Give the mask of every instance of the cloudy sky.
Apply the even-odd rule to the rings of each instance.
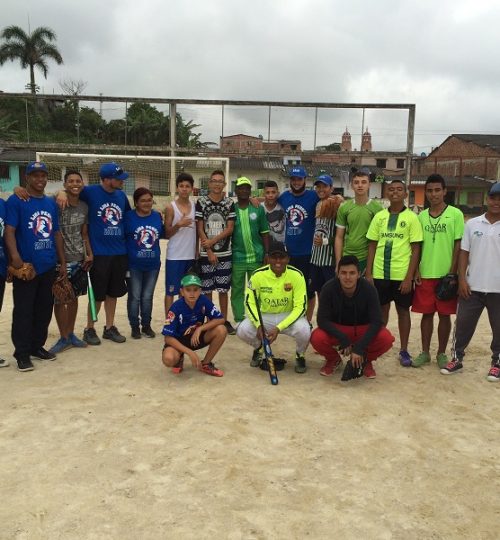
[[[375,3],[368,0],[254,0],[250,1],[230,0],[87,0],[83,2],[72,0],[0,0],[0,26],[47,26],[55,30],[64,65],[51,64],[47,81],[39,72],[37,82],[45,93],[60,92],[59,80],[70,79],[87,81],[86,93],[119,96],[317,102],[416,103],[415,153],[427,152],[452,133],[500,133],[500,60],[500,0],[379,0]],[[404,150],[406,143],[407,112],[366,111],[365,123],[373,135],[374,150]],[[314,109],[271,109],[271,139],[288,138],[302,140],[305,147],[312,147],[314,134]],[[362,122],[360,110],[319,110],[316,144],[339,142],[346,124],[353,135],[353,145],[358,147]],[[268,108],[225,108],[224,134],[243,133],[268,136]],[[184,107],[179,109],[185,118],[199,123],[205,140],[217,141],[221,131],[221,107]],[[0,91],[23,92],[30,75],[18,65],[10,62],[0,68]],[[123,104],[103,104],[107,118],[123,116]]]

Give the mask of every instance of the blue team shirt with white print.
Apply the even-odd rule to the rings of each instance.
[[[87,203],[88,207],[89,237],[94,255],[122,255],[126,254],[126,249],[124,229],[124,218],[125,212],[131,209],[128,199],[124,192],[120,190],[116,190],[111,193],[105,191],[101,185],[93,185],[89,186],[85,186],[80,195],[81,200]]]
[[[201,295],[196,302],[194,308],[190,308],[183,297],[173,303],[170,308],[162,332],[163,335],[173,337],[178,339],[185,335],[192,334],[196,327],[204,324],[205,320],[222,319],[223,317],[221,313],[218,309],[205,295]]]
[[[284,208],[286,221],[285,232],[285,242],[289,255],[294,256],[304,256],[311,255],[315,226],[315,220],[316,206],[319,201],[319,198],[315,191],[306,189],[300,196],[295,196],[289,191],[282,193],[278,199],[279,204]]]
[[[6,205],[4,200],[0,198],[0,276],[6,278],[7,268],[7,263],[6,254],[4,246],[4,235],[6,212]]]
[[[135,210],[131,210],[126,213],[124,222],[129,268],[144,271],[150,271],[159,269],[161,264],[160,247],[159,242],[160,238],[165,236],[162,217],[160,213],[153,210],[149,216],[139,216]]]
[[[41,274],[55,267],[57,260],[54,234],[59,231],[58,214],[57,206],[53,199],[46,196],[38,197],[31,196],[28,201],[22,201],[15,195],[11,195],[7,201],[6,206],[6,215],[5,224],[14,227],[18,252],[22,260],[33,265],[37,274]]]

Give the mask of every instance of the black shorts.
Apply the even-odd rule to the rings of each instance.
[[[393,280],[374,279],[374,284],[378,294],[380,303],[382,306],[388,304],[392,301],[398,306],[405,308],[411,307],[413,299],[413,288],[409,294],[400,294],[399,288],[402,282]]]
[[[319,293],[326,282],[335,277],[335,270],[333,266],[319,266],[312,264],[310,266],[310,276],[311,286],[315,293]]]
[[[115,298],[124,296],[127,292],[127,287],[125,278],[128,268],[128,259],[127,255],[114,255],[110,256],[102,255],[95,255],[93,264],[90,270],[90,275],[94,292],[95,300],[101,302],[105,300],[107,296]]]
[[[181,344],[190,349],[194,351],[207,347],[210,344],[205,342],[205,337],[206,331],[202,331],[200,335],[200,340],[197,346],[193,347],[190,340],[191,340],[192,334],[190,334],[176,338]],[[173,346],[165,344],[163,348],[164,349],[168,348]]]
[[[5,277],[0,275],[0,312],[2,309],[4,296],[5,288]]]
[[[306,284],[307,296],[308,300],[315,297],[315,292],[313,289],[311,281],[311,269],[310,256],[296,256],[294,257],[290,256],[290,265],[293,266],[302,272],[304,276]]]

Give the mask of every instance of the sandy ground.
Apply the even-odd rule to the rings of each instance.
[[[0,425],[0,538],[5,539],[118,539],[194,538],[263,539],[269,538],[446,539],[498,539],[500,532],[500,470],[499,451],[500,386],[484,379],[489,366],[489,327],[484,317],[470,347],[464,372],[447,378],[439,374],[435,363],[422,369],[399,368],[395,349],[377,362],[377,379],[340,383],[340,372],[329,378],[320,377],[321,358],[308,350],[308,373],[296,375],[290,362],[276,387],[271,386],[266,372],[248,367],[250,350],[235,337],[229,337],[216,361],[226,374],[218,380],[188,368],[178,377],[160,365],[161,337],[118,344],[106,342],[99,347],[63,352],[55,362],[37,362],[35,371],[21,374],[12,365],[0,371],[1,420]],[[10,326],[11,292],[8,285],[0,327],[0,350],[11,359]],[[292,341],[282,335],[275,348],[275,354],[292,359]],[[161,330],[163,283],[158,283],[154,328]],[[129,335],[125,302],[121,300],[116,322]],[[415,317],[411,351],[418,354],[419,333]],[[50,327],[49,346],[56,338],[55,322]],[[77,326],[83,328],[82,313]]]

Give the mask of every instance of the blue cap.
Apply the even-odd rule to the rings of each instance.
[[[306,170],[301,166],[295,166],[290,170],[289,177],[306,178],[307,176]]]
[[[27,165],[26,170],[26,175],[30,174],[34,172],[42,171],[43,172],[48,173],[48,171],[47,167],[44,162],[34,161],[36,162],[31,162]]]
[[[123,170],[121,166],[114,162],[112,162],[103,164],[100,168],[99,175],[101,179],[110,178],[120,180],[125,180],[128,178],[129,174]]]
[[[323,175],[318,176],[314,183],[314,185],[319,184],[317,183],[322,183],[326,185],[331,187],[333,185],[333,181],[332,177],[326,174],[321,174]]]
[[[500,195],[500,182],[495,182],[491,187],[488,193],[488,196]]]

